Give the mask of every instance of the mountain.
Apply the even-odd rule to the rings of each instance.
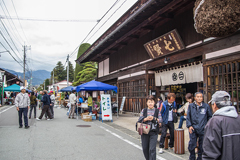
[[[42,84],[44,81],[46,79],[51,77],[51,73],[49,71],[43,70],[35,70],[37,71],[32,71],[32,84],[33,86]],[[3,68],[5,70],[17,76],[21,79],[23,79],[23,73],[21,72],[16,72],[12,70]],[[27,80],[31,78],[31,74],[30,72],[26,72],[25,75],[25,79],[27,79]]]

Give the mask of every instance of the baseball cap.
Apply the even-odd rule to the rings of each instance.
[[[51,93],[53,93],[53,91],[48,92]]]
[[[24,89],[26,90],[27,89],[23,86],[21,86],[20,89],[20,91]]]
[[[207,103],[211,103],[212,101],[216,102],[223,101],[230,101],[231,99],[231,98],[230,94],[225,91],[217,91],[212,95],[212,99]]]

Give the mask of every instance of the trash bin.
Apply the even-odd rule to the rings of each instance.
[[[183,154],[185,153],[184,140],[184,129],[175,129],[174,132],[174,150],[176,154]]]

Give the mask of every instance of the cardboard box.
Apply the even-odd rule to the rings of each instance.
[[[82,119],[85,121],[89,122],[92,121],[92,116],[90,115],[83,115]]]
[[[81,103],[81,108],[88,108],[88,103]]]
[[[87,113],[81,113],[81,117],[83,120],[83,115],[89,115],[89,112],[85,112]]]

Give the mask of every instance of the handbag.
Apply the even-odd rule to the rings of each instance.
[[[144,134],[148,134],[150,130],[150,125],[138,122],[137,123],[137,130],[139,134],[140,135]]]

